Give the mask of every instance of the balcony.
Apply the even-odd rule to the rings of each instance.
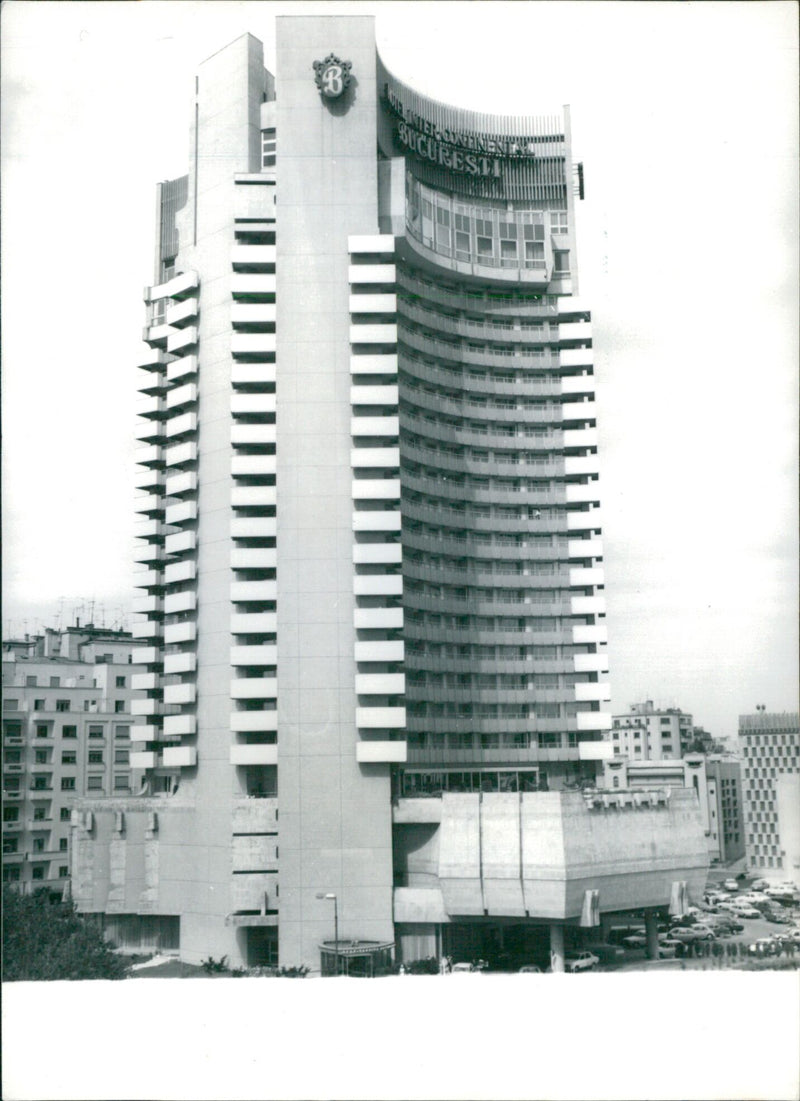
[[[276,474],[276,455],[250,455],[233,455],[231,462],[231,474],[235,477],[254,476],[263,477]]]
[[[193,530],[188,530],[170,534],[166,536],[164,543],[164,550],[166,555],[177,555],[186,553],[192,551],[196,548],[197,540],[197,533]]]
[[[158,754],[155,751],[150,750],[146,751],[131,751],[130,756],[130,765],[131,769],[147,769],[157,767],[159,760]]]
[[[231,538],[236,539],[275,537],[277,533],[277,522],[275,518],[269,517],[234,517],[231,521]]]
[[[166,737],[179,737],[192,735],[196,734],[196,730],[197,720],[195,715],[172,715],[164,717],[163,726],[163,732]]]
[[[403,729],[406,724],[406,709],[402,707],[360,707],[356,708],[356,726],[360,729]]]
[[[192,704],[196,701],[197,691],[194,683],[181,683],[177,684],[167,685],[163,687],[163,697],[165,705],[185,705]]]
[[[164,659],[163,671],[165,676],[182,674],[195,672],[197,660],[195,652],[188,653],[179,653],[167,654]]]
[[[231,552],[231,568],[235,570],[256,569],[271,569],[277,566],[277,550],[273,548],[246,548],[234,548]]]
[[[231,262],[234,269],[240,271],[255,267],[274,266],[276,261],[276,246],[269,244],[243,244],[233,246],[231,253]]]
[[[604,569],[601,567],[572,567],[569,571],[569,583],[570,587],[585,587],[600,586],[604,584]]]
[[[162,758],[164,767],[176,767],[183,768],[196,766],[197,762],[197,749],[192,746],[164,746],[162,753]]]
[[[398,386],[394,384],[384,385],[352,385],[350,392],[351,404],[355,406],[397,406],[398,400]]]
[[[352,469],[367,468],[381,468],[398,469],[400,460],[399,448],[395,447],[386,448],[374,447],[363,447],[351,449],[351,465]]]
[[[376,641],[355,642],[355,659],[357,663],[368,662],[402,662],[404,658],[404,641],[384,640],[374,640]],[[397,609],[402,613],[403,609]]]
[[[130,714],[135,717],[142,716],[155,716],[163,714],[163,706],[160,700],[148,698],[142,699],[132,699],[130,702]]]
[[[400,532],[402,524],[402,519],[400,511],[390,510],[366,510],[353,512],[353,532]]]
[[[193,559],[188,561],[170,562],[165,566],[163,577],[165,585],[176,584],[194,580],[196,575],[196,563]]]
[[[576,718],[577,730],[582,732],[611,730],[612,726],[612,717],[609,713],[601,711],[591,711],[587,712],[578,712]]]
[[[233,332],[231,336],[231,343],[230,348],[233,356],[249,356],[274,354],[276,349],[276,335],[272,333],[260,332],[255,333]]]
[[[192,382],[184,384],[173,389],[167,393],[165,405],[167,410],[172,411],[187,405],[194,404],[197,400],[198,394],[197,385]]]
[[[166,645],[194,642],[197,636],[197,627],[195,622],[187,622],[185,623],[169,624],[164,627],[164,631],[163,640]]]
[[[231,277],[231,293],[234,298],[247,297],[259,298],[275,296],[276,288],[276,276],[272,274],[261,274],[237,273]]]
[[[394,284],[396,280],[396,264],[364,264],[362,265],[349,265],[348,270],[348,281],[351,285]]]
[[[380,574],[362,575],[356,574],[353,579],[353,590],[356,596],[370,596],[374,595],[397,596],[402,596],[403,590],[403,574]]]
[[[575,686],[575,697],[576,701],[609,701],[611,697],[610,690],[610,684],[607,682],[595,682],[591,683],[577,683]]]
[[[278,715],[277,710],[263,710],[257,711],[243,710],[232,712],[230,716],[230,730],[235,733],[254,733],[275,732],[278,728]]]
[[[353,549],[353,563],[358,564],[401,564],[403,547],[401,543],[389,542],[391,543],[355,543]]]
[[[193,321],[197,318],[199,306],[197,297],[188,297],[173,304],[167,307],[165,318],[167,324],[176,327],[182,327]]]
[[[277,633],[277,615],[273,612],[265,612],[263,613],[255,613],[235,614],[231,616],[230,630],[232,635],[264,635]]]
[[[163,298],[180,298],[196,290],[199,285],[199,277],[197,272],[190,270],[176,275],[166,282],[146,288],[145,297],[149,303]]]
[[[234,447],[241,446],[261,446],[274,445],[276,441],[276,426],[272,424],[258,424],[234,423],[231,427],[231,442]]]
[[[403,628],[404,616],[402,608],[355,608],[354,613],[354,625],[356,629],[376,629],[399,630]],[[365,643],[359,645],[369,645]]]
[[[170,382],[175,382],[183,378],[198,374],[198,356],[191,354],[169,362],[167,368],[167,377]]]
[[[400,480],[392,478],[385,479],[355,479],[352,483],[352,497],[357,500],[400,500]]]
[[[165,428],[167,438],[172,438],[185,435],[196,432],[197,428],[197,414],[194,412],[187,412],[167,420]]]
[[[231,646],[231,665],[237,667],[274,667],[277,663],[277,647],[273,645],[245,645],[245,646]]]
[[[235,745],[230,747],[230,763],[234,765],[278,765],[278,744],[261,744]]]
[[[351,436],[356,437],[397,437],[399,433],[399,416],[356,416],[351,419]]]
[[[566,449],[581,448],[596,448],[598,444],[598,433],[596,428],[580,428],[582,429],[565,430],[563,433],[563,447]]]
[[[393,293],[373,293],[371,294],[350,294],[349,299],[349,310],[351,314],[395,314],[397,309],[397,296]]]
[[[235,700],[248,699],[277,699],[277,677],[243,677],[232,680],[230,684],[230,697]]]
[[[373,674],[357,674],[355,678],[355,690],[357,695],[402,695],[405,691],[405,674],[391,673],[375,673]]]
[[[145,673],[136,673],[132,675],[130,684],[133,691],[153,691],[157,689],[161,686],[161,682],[159,674],[151,672]]]
[[[197,606],[197,596],[194,590],[167,594],[163,599],[164,615],[194,612]]]
[[[168,352],[175,355],[180,355],[188,349],[198,343],[198,330],[196,326],[192,325],[184,328],[174,329],[168,334],[166,345]]]
[[[186,441],[165,448],[163,452],[163,462],[167,467],[174,466],[180,466],[197,460],[197,443],[194,441]]]
[[[231,601],[235,603],[240,602],[257,602],[274,601],[277,597],[277,582],[273,580],[258,580],[252,581],[232,582],[230,587]]]
[[[231,398],[231,411],[233,415],[251,415],[274,414],[276,410],[276,394],[264,393],[232,393]]]
[[[406,763],[408,758],[406,740],[377,741],[361,741],[356,743],[356,761],[361,764],[390,763]]]
[[[274,303],[235,303],[231,307],[231,322],[234,328],[242,326],[270,325],[275,323],[276,317],[276,307]]]

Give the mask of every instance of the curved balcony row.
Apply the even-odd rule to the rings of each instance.
[[[473,683],[461,686],[447,686],[437,683],[424,684],[409,680],[406,690],[406,697],[409,708],[431,700],[437,705],[473,706],[480,705],[519,707],[529,708],[533,712],[537,706],[563,707],[576,705],[575,687],[566,687],[547,689],[532,687],[517,688],[497,686],[493,687],[483,687]]]
[[[571,557],[565,537],[513,538],[512,542],[500,541],[510,538],[499,534],[495,537],[491,534],[487,536],[463,536],[447,530],[435,534],[423,528],[411,527],[407,522],[403,527],[403,546],[410,551],[418,551],[426,556],[490,559],[517,563],[527,561],[564,561]]]
[[[433,416],[418,415],[405,404],[400,408],[399,419],[401,432],[409,431],[419,436],[461,446],[508,449],[519,448],[523,450],[552,452],[562,450],[564,445],[562,432],[519,428],[513,425],[506,427],[488,422],[484,424],[474,423],[449,424]]]
[[[427,355],[463,364],[471,364],[479,366],[508,366],[512,365],[531,368],[557,368],[560,362],[557,350],[543,347],[526,349],[521,346],[505,350],[487,345],[478,349],[467,344],[451,343],[428,336],[422,331],[416,332],[400,323],[397,336],[400,351],[407,347]]]
[[[403,488],[406,492],[418,493],[444,500],[470,503],[542,507],[565,506],[567,502],[566,486],[563,481],[544,486],[521,486],[517,488],[486,485],[467,476],[460,481],[442,475],[437,471],[421,469],[412,472],[404,468],[401,479]]]
[[[551,621],[557,619],[564,621],[573,615],[572,610],[549,614],[544,606],[533,603],[524,599],[512,599],[501,590],[495,590],[493,598],[478,598],[471,592],[464,596],[425,594],[407,589],[404,598],[404,606],[410,613],[414,611],[438,614],[485,616],[508,616],[526,618],[534,628],[537,620]],[[543,629],[557,628],[556,624],[550,622],[543,624]],[[564,587],[564,579],[556,579],[558,585]],[[543,579],[542,588],[547,587]],[[586,617],[576,616],[581,620]]]
[[[560,456],[549,456],[538,453],[527,456],[524,450],[513,452],[504,451],[497,455],[489,451],[473,451],[466,447],[431,447],[425,437],[405,433],[401,442],[402,460],[439,470],[451,470],[459,474],[472,474],[483,476],[495,474],[499,476],[541,479],[563,478],[566,473],[564,459]]]
[[[466,339],[495,340],[505,343],[558,343],[558,319],[539,320],[522,325],[507,318],[492,319],[484,318],[479,320],[471,317],[457,316],[437,311],[420,304],[420,300],[401,295],[398,299],[398,309],[401,317],[434,333],[446,333]]]
[[[515,618],[502,627],[497,624],[499,617],[495,617],[496,625],[492,629],[481,624],[466,623],[458,625],[437,623],[426,617],[415,618],[413,610],[409,609],[405,620],[404,635],[407,639],[436,644],[473,645],[499,645],[524,647],[541,646],[572,646],[574,642],[573,628],[567,626],[540,632],[533,631],[530,620],[525,625],[520,625],[520,618]]]
[[[427,389],[420,385],[407,383],[400,388],[402,407],[411,411],[429,411],[444,416],[476,419],[485,418],[488,423],[512,423],[516,425],[561,425],[564,418],[562,403],[557,401],[505,398],[499,398],[494,401],[484,401],[473,398],[468,390],[459,395],[451,394]]]
[[[436,385],[455,393],[482,394],[489,396],[517,396],[544,399],[561,397],[563,393],[562,376],[556,371],[535,373],[510,365],[504,369],[489,370],[481,372],[456,366],[448,366],[432,363],[403,349],[399,355],[401,386],[416,383]]]
[[[424,671],[435,668],[438,673],[463,674],[524,674],[535,677],[541,675],[575,677],[574,665],[572,656],[549,660],[503,656],[487,657],[464,657],[460,658],[444,656],[437,652],[419,652],[412,648],[412,642],[406,641],[406,668],[409,674],[415,671]],[[499,649],[517,650],[516,646]]]
[[[552,515],[507,517],[493,514],[490,509],[480,513],[466,508],[457,509],[448,507],[436,502],[416,502],[403,497],[401,501],[401,513],[404,518],[438,527],[456,528],[460,531],[482,531],[546,533],[565,533],[569,530],[566,510],[554,511]]]
[[[406,555],[403,564],[403,576],[408,580],[460,587],[466,586],[502,590],[512,588],[524,591],[541,609],[541,615],[570,615],[573,611],[570,601],[568,583],[562,586],[561,580],[568,572],[571,564],[564,559],[535,564],[530,573],[524,572],[481,569],[475,566],[457,566],[427,559],[423,562],[409,560]],[[554,595],[553,599],[544,600],[540,592],[543,587],[550,588],[549,581],[564,589],[564,597]],[[535,565],[551,567],[538,574]]]
[[[496,313],[507,316],[517,316],[531,318],[555,318],[559,316],[558,297],[534,292],[518,291],[512,288],[499,290],[467,289],[462,285],[450,284],[441,279],[428,279],[403,267],[399,267],[396,274],[396,285],[424,302],[434,302],[447,308],[471,312],[485,311],[489,314]]]

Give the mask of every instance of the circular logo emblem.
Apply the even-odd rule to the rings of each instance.
[[[316,61],[312,64],[315,71],[315,81],[322,95],[329,99],[335,99],[343,94],[350,82],[351,61],[343,61],[331,53],[322,61]]]

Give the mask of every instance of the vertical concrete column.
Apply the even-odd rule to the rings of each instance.
[[[646,909],[645,914],[646,954],[648,959],[658,959],[658,941],[657,918],[657,911],[650,909]]]
[[[552,973],[564,973],[564,930],[562,925],[556,924],[550,925],[550,947],[551,969]]]

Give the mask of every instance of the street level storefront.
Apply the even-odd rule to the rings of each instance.
[[[324,977],[339,974],[354,977],[374,977],[391,972],[394,942],[383,943],[367,940],[324,941],[320,945],[321,975]]]

